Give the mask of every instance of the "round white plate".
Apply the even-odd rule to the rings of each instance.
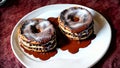
[[[12,32],[11,39],[11,46],[13,51],[15,55],[21,63],[27,67],[32,68],[49,68],[47,67],[52,68],[87,68],[92,66],[102,58],[102,57],[106,52],[109,46],[111,39],[111,30],[110,26],[105,18],[100,14],[92,9],[89,8],[84,6],[72,4],[56,4],[54,5],[50,5],[42,7],[39,8],[31,12],[26,15],[17,23]],[[33,56],[26,53],[22,50],[20,48],[18,44],[17,37],[17,32],[18,26],[19,26],[21,21],[24,20],[34,18],[45,18],[47,19],[49,17],[58,17],[61,11],[62,11],[67,8],[72,7],[74,6],[77,6],[82,7],[87,9],[92,13],[95,24],[94,26],[96,37],[94,40],[92,40],[91,44],[88,46],[84,48],[80,48],[78,53],[74,54],[72,54],[67,51],[63,51],[59,49],[58,48],[58,53],[53,57],[48,60],[44,61],[41,60],[37,58],[34,58]]]

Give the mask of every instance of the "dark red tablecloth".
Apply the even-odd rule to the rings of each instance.
[[[92,67],[95,68],[120,68],[120,0],[7,0],[7,2],[2,6],[0,6],[0,68],[25,68],[18,60],[13,53],[11,48],[10,41],[11,31],[12,33],[13,28],[16,24],[24,15],[33,10],[46,5],[55,4],[61,4],[65,3],[70,4],[77,4],[86,6],[95,10],[102,14],[108,21],[111,26],[112,30],[112,40],[109,48],[107,52],[103,58],[96,64]]]

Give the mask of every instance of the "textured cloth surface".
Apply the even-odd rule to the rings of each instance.
[[[0,68],[25,68],[25,66],[18,61],[18,60],[13,53],[11,48],[10,41],[11,31],[12,33],[13,28],[16,24],[24,15],[33,10],[46,5],[55,4],[66,4],[64,3],[71,4],[78,4],[86,6],[95,10],[102,14],[108,21],[111,26],[112,30],[112,38],[110,46],[107,52],[100,61],[93,66],[93,68],[120,68],[120,0],[7,0],[5,4],[2,6],[0,6]]]

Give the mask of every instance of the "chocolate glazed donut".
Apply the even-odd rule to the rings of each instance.
[[[93,25],[94,24],[91,13],[86,9],[85,8],[77,7],[73,7],[63,10],[58,18],[59,26],[62,32],[69,38],[75,40],[82,40],[86,39],[94,32]]]
[[[55,48],[57,43],[56,42],[56,36],[55,32],[56,33],[54,28],[52,24],[48,21],[47,20],[38,18],[39,19],[31,19],[24,21],[20,22],[22,23],[18,31],[18,36],[19,44],[23,47],[25,48],[23,49],[31,50],[37,52],[47,52]]]

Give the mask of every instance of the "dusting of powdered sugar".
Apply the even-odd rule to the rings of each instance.
[[[71,28],[78,28],[84,25],[84,23],[85,25],[88,19],[89,18],[90,18],[89,12],[87,10],[78,8],[79,9],[68,9],[68,11],[66,12],[64,16],[65,18],[65,20]],[[76,22],[72,21],[69,17],[71,15],[75,17],[78,17],[80,19]],[[68,20],[68,18],[69,18],[69,19]]]
[[[53,36],[49,33],[54,33],[54,29],[52,25],[49,21],[44,20],[42,21],[28,21],[30,22],[26,25],[25,26],[24,30],[23,28],[23,33],[28,39],[32,40],[39,41],[39,42],[43,40],[43,38],[46,39],[50,38]],[[37,33],[33,33],[31,29],[31,26],[35,26],[35,28],[40,30],[41,31]]]
[[[50,24],[49,21],[42,21],[40,24],[39,22],[37,26],[36,24],[36,28],[38,29],[42,29],[40,30],[42,31],[47,28]]]
[[[35,25],[34,21],[29,21],[29,24],[25,25],[22,26],[26,26],[25,27],[23,31],[23,33],[31,33],[31,29],[30,31],[31,26]],[[28,22],[27,21],[27,23],[28,23]]]

